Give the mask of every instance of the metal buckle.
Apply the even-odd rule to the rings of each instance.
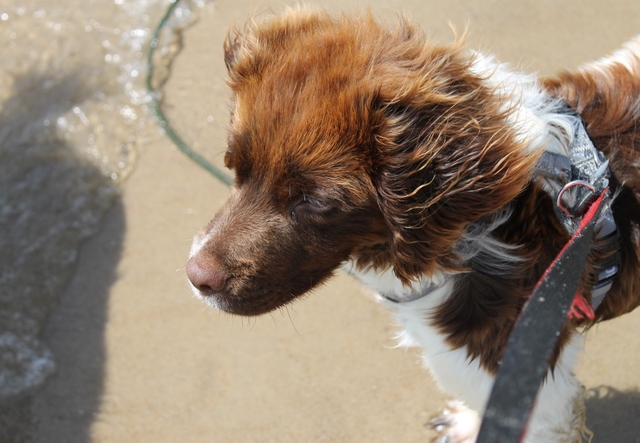
[[[590,197],[594,196],[596,192],[596,188],[587,182],[580,180],[576,180],[570,182],[565,185],[559,193],[557,199],[557,205],[560,210],[568,216],[573,218],[574,217],[580,216],[585,212],[580,210],[581,209],[586,206],[586,200],[591,200],[591,198],[587,199],[583,199],[583,202],[579,205],[571,210],[567,209],[564,205],[563,197],[565,192],[572,188],[577,186],[581,186],[587,188],[590,192]]]
[[[609,161],[605,160],[599,167],[593,176],[591,183],[583,180],[575,180],[566,184],[559,193],[557,199],[556,203],[558,207],[563,213],[572,218],[582,216],[588,207],[595,199],[600,194],[607,188],[609,181],[605,174],[607,174]],[[565,207],[564,194],[571,189],[578,187],[586,189],[581,192],[578,189],[574,204],[569,208]]]

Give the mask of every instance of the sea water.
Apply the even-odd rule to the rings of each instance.
[[[134,170],[138,147],[163,135],[149,110],[151,97],[146,89],[147,55],[153,32],[171,3],[167,0],[19,0],[0,0],[0,406],[38,389],[55,368],[55,357],[42,342],[42,331],[48,316],[73,272],[80,242],[96,232],[105,213],[118,193],[119,184]],[[208,5],[206,1],[184,0],[179,2],[158,47],[160,77],[170,63],[166,58],[175,55],[175,37],[181,28],[188,25],[200,8]],[[153,84],[160,85],[163,78],[156,78]]]

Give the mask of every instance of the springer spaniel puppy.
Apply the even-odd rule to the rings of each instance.
[[[196,294],[214,307],[233,314],[255,316],[277,309],[325,282],[338,268],[345,268],[376,291],[404,329],[402,342],[423,348],[424,360],[442,389],[461,400],[452,404],[450,413],[432,422],[442,433],[439,441],[472,443],[510,332],[539,277],[570,238],[580,212],[562,215],[579,198],[575,193],[558,199],[558,192],[575,186],[575,143],[586,143],[611,197],[598,229],[616,240],[614,250],[604,247],[605,239],[598,235],[580,285],[583,300],[597,308],[588,315],[570,315],[560,336],[526,433],[525,442],[578,442],[585,432],[581,388],[572,371],[581,343],[579,332],[597,322],[627,313],[640,304],[640,105],[640,37],[611,56],[546,81],[516,72],[491,57],[466,49],[461,41],[437,45],[404,18],[393,28],[384,27],[369,15],[332,17],[323,11],[301,8],[251,22],[230,34],[224,48],[233,100],[225,164],[236,173],[232,196],[194,240],[186,270]],[[599,262],[615,257],[605,270]]]

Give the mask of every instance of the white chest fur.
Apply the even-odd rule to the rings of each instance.
[[[369,287],[379,294],[388,294],[400,299],[404,296],[409,299],[414,298],[414,293],[435,284],[439,287],[427,295],[409,302],[395,303],[381,297],[382,302],[394,312],[398,323],[403,328],[398,337],[400,346],[419,346],[422,350],[423,360],[442,390],[462,400],[470,407],[481,413],[484,407],[493,383],[493,377],[482,368],[477,360],[468,359],[466,348],[452,349],[446,342],[446,338],[431,322],[434,310],[451,295],[453,280],[444,276],[418,282],[410,288],[404,287],[391,270],[380,272],[369,271],[355,272],[347,267],[348,271],[353,274]]]

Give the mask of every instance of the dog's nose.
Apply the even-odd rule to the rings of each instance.
[[[204,296],[209,296],[224,289],[229,279],[229,278],[212,259],[205,258],[199,255],[195,255],[189,259],[186,268],[186,272],[189,279],[195,288]]]

